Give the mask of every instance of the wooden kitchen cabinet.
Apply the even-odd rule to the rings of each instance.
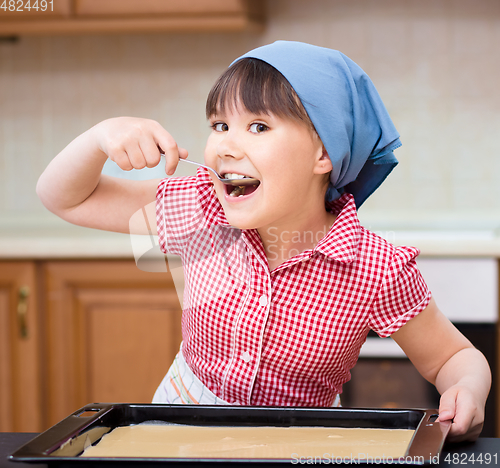
[[[180,325],[181,309],[170,273],[149,273],[139,270],[132,260],[111,260],[93,261],[0,262],[0,407],[0,430],[38,431],[49,427],[87,403],[98,402],[150,402],[157,386],[168,369],[179,348],[181,337]],[[21,285],[27,285],[38,294],[30,295],[29,323],[28,338],[21,338],[16,315],[16,300]]]
[[[94,261],[68,262],[44,262],[42,269],[45,286],[47,377],[47,422],[50,426],[88,402],[150,402],[157,386],[168,369],[180,345],[180,305],[171,276],[166,273],[147,273],[139,270],[133,261]]]
[[[42,429],[40,349],[40,331],[38,299],[36,265],[31,262],[0,262],[0,432],[13,432],[17,431],[36,432]]]
[[[172,0],[17,0],[14,3],[7,1],[4,8],[0,8],[0,36],[49,34],[72,34],[160,32],[240,31],[249,29],[262,28],[264,21],[264,0],[192,0],[186,1]],[[44,11],[39,7],[43,1]],[[38,9],[34,10],[35,1]],[[15,9],[8,7],[15,5]]]

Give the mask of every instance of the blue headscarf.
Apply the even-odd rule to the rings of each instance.
[[[332,201],[338,198],[345,190],[353,194],[358,208],[379,186],[398,163],[392,151],[401,146],[398,134],[379,95],[370,79],[362,69],[350,59],[338,51],[299,42],[279,41],[255,49],[238,58],[235,62],[243,58],[255,58],[266,62],[275,68],[287,79],[298,95],[318,133],[333,165],[326,200]]]

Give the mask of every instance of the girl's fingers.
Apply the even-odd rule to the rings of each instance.
[[[452,424],[447,439],[450,442],[458,442],[468,440],[475,440],[479,435],[483,425],[484,415],[476,403],[472,394],[468,391],[453,388],[442,394],[439,412],[439,421],[452,420]]]
[[[177,152],[174,151],[167,153],[160,149],[161,155],[165,156],[165,171],[167,175],[173,175],[177,167],[180,158],[187,159],[188,155],[188,151],[183,148],[177,148]],[[170,153],[170,157],[166,156]]]
[[[94,127],[98,140],[100,149],[123,170],[140,169],[147,167],[155,167],[160,161],[160,152],[165,155],[165,172],[170,175],[174,173],[180,158],[187,158],[188,154],[186,150],[178,147],[174,139],[158,122],[147,119],[139,119],[127,117],[122,117],[102,122]]]
[[[170,175],[174,174],[178,163],[179,157],[179,149],[175,140],[160,124],[156,122],[153,128],[153,137],[156,144],[161,154],[165,155],[165,170],[166,174]]]
[[[159,163],[161,159],[161,155],[158,146],[152,138],[142,138],[139,142],[139,146],[142,153],[144,157],[146,163],[146,167],[151,168],[156,167]]]
[[[183,148],[178,148],[179,152],[179,154],[180,158],[185,159],[188,157],[188,150],[187,150]]]
[[[165,138],[157,142],[158,147],[163,155],[165,156],[165,171],[167,175],[173,175],[177,167],[179,159],[179,149],[175,141],[171,138]]]
[[[443,393],[440,400],[439,411],[439,421],[451,420],[455,417],[456,411],[456,393],[453,391],[448,391]]]
[[[125,149],[129,160],[131,164],[134,169],[143,169],[147,164],[145,156],[138,143]]]
[[[118,165],[122,170],[129,171],[133,169],[133,167],[127,154],[125,150],[119,150],[121,151],[115,150],[112,154],[108,154],[109,159],[110,159]]]

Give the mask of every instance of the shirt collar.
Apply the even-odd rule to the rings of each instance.
[[[228,227],[232,227],[227,220],[223,209],[216,195],[212,180],[207,170],[201,167],[197,169],[196,180],[197,190],[200,197],[200,202],[203,207],[204,213],[214,213],[214,222],[219,225]]]
[[[316,246],[310,254],[318,252],[328,257],[343,263],[347,264],[353,261],[357,256],[361,227],[357,214],[356,204],[353,196],[348,193],[344,193],[340,198],[329,203],[326,207],[338,216],[327,234]],[[198,192],[200,195],[200,201],[204,207],[205,213],[215,213],[215,223],[222,226],[232,227],[227,220],[223,209],[215,193],[213,183],[207,170],[203,168],[198,168],[196,177]]]
[[[344,193],[340,198],[330,203],[328,207],[337,217],[329,232],[316,246],[312,252],[319,252],[333,259],[346,264],[352,262],[357,256],[361,230],[361,226],[358,217],[354,197],[348,193]]]

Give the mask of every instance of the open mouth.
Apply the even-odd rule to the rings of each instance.
[[[258,187],[260,185],[260,181],[258,181],[254,184],[237,186],[239,185],[226,185],[226,193],[231,197],[239,197],[249,195],[255,191]],[[234,173],[226,173],[222,176],[226,179],[247,179],[251,177],[240,174]]]

